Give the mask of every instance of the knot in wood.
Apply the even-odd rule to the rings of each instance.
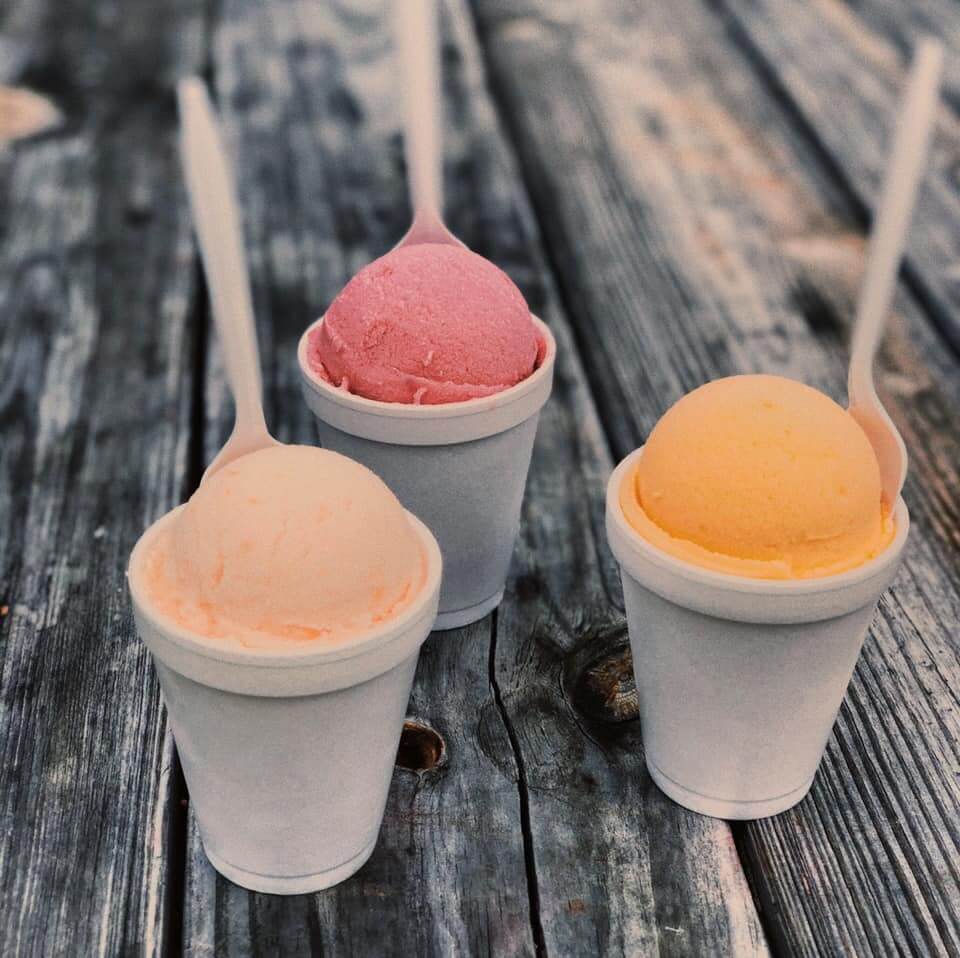
[[[577,710],[592,719],[610,723],[621,723],[637,719],[639,715],[638,700],[633,670],[632,656],[625,629],[618,629],[613,635],[597,637],[568,657],[564,672],[564,685],[568,696]]]

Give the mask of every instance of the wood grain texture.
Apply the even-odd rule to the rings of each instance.
[[[785,108],[818,148],[854,198],[864,218],[873,210],[888,152],[894,116],[902,90],[913,42],[928,27],[946,43],[948,83],[956,83],[960,46],[960,16],[955,5],[929,0],[906,4],[885,3],[886,16],[872,18],[887,26],[886,36],[867,23],[852,6],[840,0],[816,0],[798,5],[787,0],[715,0],[718,10],[724,14],[733,39],[752,60],[766,81],[772,84]],[[960,123],[955,86],[951,105],[941,109],[931,151],[931,161],[920,194],[906,259],[907,277],[942,332],[960,354],[960,231],[960,194],[955,163],[960,145]]]
[[[13,144],[0,158],[3,204],[0,244],[0,519],[5,534],[0,538],[0,659],[0,950],[9,955],[164,954],[170,945],[171,883],[178,879],[166,853],[178,825],[174,793],[173,754],[149,660],[135,633],[125,582],[126,557],[144,527],[182,497],[186,474],[193,380],[191,313],[193,270],[188,221],[176,174],[169,80],[192,53],[178,43],[179,30],[190,31],[200,15],[198,3],[180,3],[159,26],[142,3],[58,3],[32,1],[5,5],[0,21],[5,37],[22,51],[13,80],[54,99],[66,113],[66,125],[53,133]]]
[[[225,0],[214,37],[216,89],[239,180],[254,287],[269,421],[280,439],[316,443],[313,420],[300,395],[295,354],[301,332],[359,267],[390,248],[406,228],[408,215],[397,124],[393,65],[382,3],[320,8],[314,2]],[[421,773],[396,771],[377,850],[358,875],[328,893],[280,899],[248,893],[218,877],[204,858],[195,830],[191,831],[183,948],[189,955],[304,954],[381,955],[530,954],[534,951],[514,758],[494,700],[488,672],[492,632],[490,619],[469,628],[432,636],[423,648],[410,713],[437,731],[445,743],[446,759],[441,767]],[[207,379],[207,458],[211,457],[229,432],[233,414],[213,337]]]
[[[689,815],[661,798],[643,772],[628,669],[623,670],[624,630],[615,570],[601,548],[603,482],[611,463],[573,343],[489,99],[470,18],[461,3],[445,5],[447,207],[451,226],[473,247],[508,270],[561,340],[557,392],[543,417],[524,520],[523,545],[507,599],[495,619],[429,639],[419,669],[410,711],[442,733],[449,756],[444,768],[419,776],[396,772],[378,850],[359,875],[331,892],[280,901],[247,894],[215,877],[192,835],[184,941],[190,954],[308,953],[311,949],[340,954],[568,954],[599,949],[613,953],[766,953],[763,936],[728,827]],[[267,15],[257,4],[228,0],[215,36],[217,86],[241,179],[271,418],[284,439],[315,440],[295,382],[294,345],[305,323],[324,307],[356,269],[392,246],[408,225],[398,108],[383,2],[319,12],[314,4],[276,2]],[[226,434],[230,418],[214,348],[209,387],[209,457]],[[612,710],[608,695],[618,682],[625,687]]]
[[[680,0],[670,7],[636,0],[473,0],[478,36],[464,0],[444,5],[449,221],[471,246],[508,269],[560,340],[556,392],[542,419],[513,572],[499,613],[472,628],[432,636],[423,653],[409,712],[425,727],[407,737],[395,779],[379,848],[361,874],[329,893],[283,899],[248,894],[218,878],[202,856],[194,821],[186,838],[173,752],[148,659],[135,637],[122,570],[139,531],[184,496],[228,433],[232,414],[216,342],[197,323],[196,265],[174,147],[171,81],[184,70],[212,69],[241,180],[271,423],[283,440],[314,442],[313,427],[295,381],[294,342],[355,270],[393,245],[408,223],[394,74],[382,0],[321,6],[314,0],[185,0],[176,4],[13,0],[0,11],[0,78],[50,95],[67,118],[60,130],[0,150],[0,602],[0,944],[3,954],[474,954],[766,954],[904,954],[960,954],[960,504],[960,368],[928,320],[952,329],[955,116],[943,112],[934,175],[881,368],[881,386],[911,451],[912,539],[905,567],[881,606],[811,798],[784,817],[734,828],[684,812],[657,792],[644,772],[619,587],[603,534],[603,483],[616,457],[638,444],[669,402],[708,377],[755,368],[796,376],[841,396],[847,328],[863,259],[862,225],[873,194],[906,38],[941,16],[948,40],[957,27],[943,0],[919,0],[907,10],[861,0],[856,11],[830,0],[795,9],[775,0]],[[179,908],[185,840],[187,860],[182,935]],[[763,908],[759,918],[740,861]]]
[[[838,13],[842,18],[845,14],[851,29],[876,47],[879,54],[894,63],[899,55],[900,63],[907,63],[916,42],[922,36],[934,36],[944,43],[947,53],[944,64],[943,95],[955,111],[960,103],[960,62],[955,55],[960,48],[960,19],[956,5],[949,0],[913,0],[908,4],[891,3],[887,0],[845,0],[848,10]],[[879,53],[885,41],[895,52]]]
[[[604,489],[612,462],[571,331],[541,249],[537,227],[490,103],[479,49],[463,3],[447,4],[468,96],[448,103],[448,117],[467,116],[473,128],[474,197],[485,196],[492,227],[479,250],[517,278],[534,311],[548,320],[559,342],[555,392],[541,415],[518,546],[506,597],[496,616],[495,682],[517,755],[529,830],[529,863],[535,875],[544,950],[548,954],[766,954],[767,949],[727,825],[690,814],[667,800],[652,784],[643,766],[618,573],[604,542]]]
[[[755,370],[791,375],[842,397],[846,332],[863,260],[863,240],[854,206],[833,172],[730,38],[723,20],[695,0],[671,5],[478,0],[474,4],[492,82],[508,123],[607,432],[618,456],[639,444],[665,408],[687,390],[718,375]],[[906,493],[914,524],[905,566],[880,608],[813,792],[801,806],[782,817],[735,829],[773,943],[788,954],[954,954],[960,944],[960,700],[957,491],[960,444],[954,415],[960,389],[957,365],[915,301],[902,293],[879,371],[881,386],[912,453],[912,470]]]

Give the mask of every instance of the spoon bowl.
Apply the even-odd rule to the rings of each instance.
[[[394,249],[423,244],[434,244],[449,245],[467,249],[466,245],[448,229],[439,216],[429,211],[421,210],[416,213],[409,229]]]

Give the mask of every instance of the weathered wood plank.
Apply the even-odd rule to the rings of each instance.
[[[488,98],[481,54],[464,3],[449,3],[467,96],[449,103],[448,115],[467,117],[473,130],[474,182],[468,196],[486,196],[492,228],[483,238],[482,251],[520,280],[534,311],[546,317],[558,338],[559,361],[555,394],[541,416],[518,549],[505,601],[498,613],[494,674],[501,703],[520,762],[522,794],[528,807],[530,864],[535,872],[544,946],[547,954],[766,954],[766,945],[728,827],[693,815],[666,800],[652,784],[643,767],[617,570],[606,548],[603,518],[605,484],[612,462],[571,331],[541,249],[536,224]]]
[[[875,32],[843,0],[822,0],[800,5],[786,0],[715,0],[718,9],[725,13],[732,36],[776,89],[788,109],[825,155],[864,213],[874,208],[890,140],[894,112],[902,90],[909,51],[926,23],[947,45],[948,82],[955,82],[960,68],[960,16],[954,6],[925,0],[914,10],[915,4],[885,4],[904,24],[892,42]],[[960,353],[960,278],[955,267],[960,256],[960,190],[956,174],[956,159],[960,136],[960,121],[954,111],[958,104],[954,86],[953,109],[942,108],[932,147],[931,163],[920,194],[907,259],[907,275],[942,332]]]
[[[729,39],[722,22],[695,0],[670,4],[477,0],[474,5],[495,90],[506,115],[606,429],[619,456],[638,445],[668,404],[705,379],[738,371],[763,370],[801,378],[842,397],[846,331],[864,255],[856,213],[822,161]],[[955,953],[960,945],[960,702],[958,518],[956,498],[960,441],[953,412],[960,397],[959,369],[915,302],[903,294],[882,361],[881,385],[914,457],[907,495],[915,526],[904,569],[883,602],[810,800],[785,816],[736,829],[775,944],[794,954]]]
[[[0,491],[2,614],[0,621],[0,950],[9,955],[163,954],[170,945],[170,921],[178,877],[168,852],[183,824],[174,804],[173,751],[147,655],[136,638],[126,592],[125,567],[129,551],[145,525],[182,498],[186,478],[193,378],[193,344],[188,322],[193,292],[193,263],[185,208],[175,171],[169,79],[182,63],[195,62],[188,42],[201,18],[200,3],[173,4],[159,23],[148,3],[100,3],[94,16],[86,3],[30,2],[7,3],[0,18],[0,31],[21,53],[5,79],[34,87],[65,109],[66,128],[13,146],[3,155],[0,254]]]
[[[875,48],[877,54],[896,64],[898,52],[901,61],[906,62],[912,52],[917,39],[922,36],[932,36],[941,40],[949,52],[944,64],[943,88],[944,96],[956,111],[960,103],[960,62],[954,54],[960,49],[960,19],[956,5],[950,0],[913,0],[908,4],[879,0],[845,0],[848,9],[831,11],[834,18],[847,20],[851,28]],[[883,51],[883,42],[878,42],[878,38],[887,42],[894,51]],[[870,38],[870,30],[878,36]]]
[[[622,661],[623,613],[609,604],[608,591],[618,595],[615,571],[601,550],[603,477],[611,464],[574,347],[486,90],[470,19],[461,3],[450,3],[445,11],[446,133],[449,220],[470,245],[507,268],[562,341],[556,394],[543,418],[524,523],[521,558],[499,616],[464,631],[435,635],[425,648],[410,710],[442,733],[450,756],[444,768],[419,778],[397,772],[378,849],[361,874],[330,893],[278,902],[247,894],[214,877],[192,838],[184,942],[191,954],[250,954],[278,948],[304,955],[312,948],[352,954],[575,953],[593,949],[635,952],[765,953],[762,934],[727,826],[685,814],[649,787],[636,748],[635,704],[625,692],[623,711],[613,713],[601,699],[612,686],[588,666]],[[291,0],[263,9],[253,3],[227,0],[216,35],[215,76],[241,179],[272,420],[284,439],[315,440],[296,387],[292,348],[301,331],[357,268],[392,245],[408,225],[398,109],[384,2],[329,11]],[[210,456],[226,434],[230,415],[215,361],[208,392]]]
[[[405,230],[407,217],[390,45],[382,6],[322,8],[312,2],[225,0],[216,29],[214,71],[226,131],[236,160],[256,302],[269,420],[284,440],[315,443],[316,431],[298,386],[295,352],[302,331],[360,266],[388,249]],[[510,744],[495,708],[489,677],[490,620],[467,629],[432,636],[423,651],[409,711],[440,734],[447,754],[442,766],[422,772],[397,770],[377,851],[358,876],[325,894],[279,899],[250,894],[217,877],[203,856],[196,834],[191,835],[183,948],[189,954],[448,954],[533,954],[533,946],[515,769]],[[212,455],[229,431],[232,414],[214,340],[207,389],[207,454]]]

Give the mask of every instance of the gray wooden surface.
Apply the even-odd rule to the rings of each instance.
[[[103,2],[97,15],[110,25],[111,45],[98,47],[96,26],[80,7],[31,0],[3,7],[3,30],[20,57],[27,83],[59,102],[71,121],[56,133],[17,144],[0,155],[3,200],[0,242],[0,506],[0,658],[0,950],[4,955],[165,954],[178,945],[170,935],[171,896],[182,862],[179,794],[173,751],[148,657],[132,630],[125,578],[126,557],[146,523],[179,501],[188,490],[196,328],[189,324],[196,274],[189,220],[183,204],[174,145],[169,83],[181,70],[198,68],[200,4],[183,1],[169,14],[165,43],[157,47],[147,3]]]
[[[510,273],[560,341],[556,391],[542,418],[506,601],[483,623],[431,637],[422,656],[379,846],[367,867],[338,889],[283,899],[250,894],[219,878],[203,857],[148,660],[136,639],[123,585],[126,556],[142,527],[187,495],[229,430],[232,413],[201,284],[174,149],[173,80],[199,69],[212,81],[239,176],[263,359],[268,418],[281,440],[316,439],[296,386],[293,347],[301,331],[361,265],[393,246],[409,222],[386,0],[325,4],[312,0],[102,0],[12,0],[0,9],[0,79],[48,95],[66,115],[62,128],[0,148],[0,519],[0,658],[0,953],[253,955],[960,954],[960,545],[957,298],[956,62],[879,381],[912,454],[907,497],[914,525],[908,557],[876,620],[812,794],[799,808],[768,822],[732,826],[688,813],[660,795],[645,773],[617,573],[603,536],[603,489],[608,472],[682,392],[716,375],[758,369],[792,375],[842,397],[846,339],[887,132],[911,37],[934,24],[954,44],[960,9],[945,0],[900,4],[885,0],[675,0],[446,0],[443,11],[447,212],[455,232]]]
[[[730,45],[727,24],[693,1],[631,9],[603,1],[577,4],[528,3],[518,19],[516,4],[481,4],[481,28],[500,90],[580,339],[617,455],[635,447],[667,403],[704,379],[737,371],[762,369],[800,377],[842,397],[846,336],[863,250],[853,202],[782,106],[777,92],[761,95],[751,62]],[[784,816],[735,829],[773,947],[795,953],[957,953],[960,928],[957,864],[960,859],[960,733],[956,540],[957,436],[958,364],[913,298],[904,294],[882,363],[881,386],[910,445],[913,465],[907,495],[914,522],[910,554],[868,641],[819,778],[808,801]],[[624,399],[647,388],[656,393],[637,421],[621,415]],[[577,109],[550,115],[531,91],[545,90]],[[576,178],[548,160],[578,148],[583,154]],[[631,277],[598,285],[594,263],[614,263]]]

